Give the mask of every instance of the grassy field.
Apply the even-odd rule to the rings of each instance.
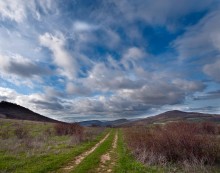
[[[8,120],[0,119],[0,172],[38,172],[47,172],[55,170],[59,168],[68,162],[74,157],[80,154],[86,150],[90,148],[96,143],[104,136],[106,132],[103,132],[103,129],[97,128],[86,128],[84,133],[84,137],[83,141],[79,141],[76,136],[72,135],[56,135],[54,131],[54,124],[37,122],[26,121]]]
[[[87,173],[102,173],[104,169],[106,172],[123,173],[164,173],[168,172],[189,173],[193,172],[197,173],[216,172],[220,172],[220,137],[219,139],[220,130],[219,126],[212,123],[188,123],[178,122],[161,125],[155,125],[144,127],[132,127],[123,129],[83,128],[75,124],[68,125],[64,124],[58,124],[24,121],[0,119],[0,172],[33,173],[60,172]],[[102,162],[103,156],[108,156],[107,162]],[[76,159],[84,157],[77,165]]]
[[[127,147],[125,143],[124,142],[122,130],[120,130],[119,132],[118,147],[117,145],[118,160],[115,166],[114,171],[116,173],[147,173],[145,172],[152,173],[160,173],[164,172],[160,168],[151,166],[152,167],[146,167],[140,162],[138,162],[130,152]]]
[[[92,153],[81,162],[72,172],[73,173],[96,173],[96,171],[95,171],[98,166],[99,165],[101,156],[109,149],[110,149],[113,141],[113,138],[115,134],[115,130],[112,130],[108,138]]]

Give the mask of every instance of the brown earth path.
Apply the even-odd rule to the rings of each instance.
[[[78,165],[89,155],[97,149],[108,137],[110,133],[108,133],[104,138],[97,143],[96,144],[95,146],[88,150],[76,157],[70,162],[65,166],[58,171],[59,172],[66,173],[70,172]]]
[[[113,168],[117,160],[117,151],[116,151],[118,139],[118,132],[116,132],[114,139],[114,141],[111,148],[108,152],[101,156],[100,163],[99,167],[97,168],[95,172],[98,173],[104,173],[113,172]]]

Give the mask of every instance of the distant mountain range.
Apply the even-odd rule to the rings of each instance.
[[[181,121],[198,122],[208,121],[211,122],[220,123],[220,115],[216,114],[209,114],[193,112],[186,112],[175,110],[171,111],[168,111],[155,116],[148,117],[143,119],[131,122],[123,123],[125,124],[121,125],[122,127],[129,126],[144,126],[150,124],[163,124],[169,122]]]
[[[106,127],[110,127],[119,126],[127,123],[131,121],[128,120],[126,119],[116,119],[118,120],[108,121],[92,120],[87,121],[83,121],[79,122],[80,125],[85,126],[95,126]]]
[[[12,103],[4,101],[0,102],[0,118],[12,119],[25,120],[37,121],[46,122],[51,122],[55,123],[59,122],[59,121],[43,116],[28,109],[19,105]]]
[[[184,121],[197,122],[208,121],[213,122],[220,123],[220,115],[216,114],[208,114],[193,112],[186,112],[175,110],[166,112],[163,113],[158,115],[145,118],[141,119],[135,119],[131,120],[125,119],[121,119],[109,121],[91,120],[78,122],[80,125],[85,126],[89,126],[110,127],[120,127],[139,126],[144,126],[150,124],[161,124],[169,122],[178,121]],[[0,103],[0,118],[26,120],[36,121],[57,123],[61,121],[59,121],[49,118],[34,112],[22,106],[12,103],[4,101],[3,101],[1,102]]]

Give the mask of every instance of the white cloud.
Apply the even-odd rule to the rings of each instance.
[[[125,52],[121,60],[121,62],[124,66],[126,69],[130,69],[132,67],[130,67],[132,64],[133,68],[141,59],[146,58],[147,58],[147,53],[143,52],[145,51],[137,47],[130,47],[132,48],[128,48]]]
[[[89,24],[85,22],[79,21],[75,21],[73,25],[73,28],[75,32],[81,32],[90,31],[98,29],[98,26],[97,26],[90,24]]]
[[[220,18],[220,14],[219,10],[217,10],[210,13],[205,17],[197,24],[187,29],[187,32],[178,38],[174,43],[174,47],[177,49],[180,59],[195,58],[195,57],[206,58],[211,58],[210,55],[213,56],[214,53],[215,55],[217,50],[218,54],[220,53],[220,43],[219,38],[220,32],[218,29],[220,26],[220,22],[219,24]]]
[[[45,34],[40,36],[39,39],[41,45],[46,47],[50,49],[53,54],[53,60],[54,62],[60,69],[61,74],[67,77],[69,80],[73,80],[77,75],[77,73],[79,69],[79,67],[77,63],[75,58],[71,56],[67,50],[65,48],[65,40],[64,36],[60,33],[58,33],[55,35],[53,35],[49,33],[45,33]]]
[[[3,0],[5,1],[0,1],[0,10],[1,8],[0,12],[1,16],[3,19],[8,18],[17,22],[22,22],[26,17],[26,6],[25,8],[24,4],[22,0],[15,0],[17,1],[11,0]]]
[[[219,7],[216,8],[218,9],[211,12],[206,16],[197,24],[194,26],[190,27],[184,35],[180,37],[174,42],[174,46],[177,50],[179,55],[179,58],[182,60],[188,59],[197,58],[202,65],[203,67],[203,71],[205,74],[209,76],[213,79],[218,82],[220,81],[219,75],[220,63],[219,59],[220,51],[220,32],[218,28],[220,27],[220,16]]]
[[[38,11],[39,7],[40,6],[44,13],[47,13],[52,7],[55,8],[55,3],[50,0],[40,0],[36,1],[32,0],[3,0],[5,1],[0,1],[0,17],[4,20],[9,19],[17,22],[20,23],[27,19],[30,15],[35,18],[39,20],[40,18],[40,12]],[[56,11],[55,9],[54,11]]]
[[[139,48],[135,47],[132,47],[128,49],[125,54],[123,58],[128,59],[132,59],[137,60],[145,57],[146,55],[144,51]]]
[[[204,86],[201,82],[188,80],[178,74],[172,73],[177,67],[165,66],[170,62],[174,65],[172,57],[164,64],[166,56],[161,61],[159,56],[154,58],[145,51],[146,47],[131,47],[135,45],[144,45],[147,38],[143,34],[142,25],[162,26],[172,30],[182,21],[182,17],[192,13],[208,10],[213,0],[181,0],[177,2],[173,0],[144,0],[130,1],[126,0],[116,1],[104,1],[93,10],[82,7],[79,11],[66,11],[58,15],[50,15],[57,11],[54,7],[57,1],[47,0],[16,0],[6,0],[0,2],[0,20],[4,21],[11,20],[18,23],[11,22],[14,29],[4,26],[0,28],[0,41],[1,53],[15,52],[22,55],[13,57],[0,56],[0,77],[14,84],[30,85],[43,88],[44,92],[27,95],[20,94],[13,90],[0,88],[0,98],[5,98],[34,110],[40,110],[44,115],[57,114],[106,115],[139,115],[153,108],[159,108],[165,105],[171,105],[182,104],[188,96],[192,96],[195,92],[204,90]],[[205,59],[205,63],[201,62],[202,66],[209,61],[202,71],[218,82],[219,62],[216,58],[220,51],[219,12],[215,11],[209,14],[196,25],[187,29],[185,33],[175,41],[174,46],[182,59],[196,56],[205,57],[211,53],[216,53],[211,60]],[[45,74],[50,74],[50,70],[44,68],[42,61],[47,65],[55,67],[53,75],[61,79],[43,79]],[[92,15],[84,17],[83,10],[87,10]],[[74,14],[81,14],[80,19],[76,18]],[[48,80],[38,85],[39,80]],[[48,56],[48,52],[48,48],[53,56]],[[166,70],[173,71],[169,73],[162,73]],[[60,80],[60,85],[53,84]],[[102,57],[101,53],[109,55]],[[117,58],[112,58],[115,52]],[[34,80],[27,80],[23,78],[31,78]],[[64,5],[59,8],[63,10]],[[34,22],[33,18],[39,21]],[[54,32],[54,30],[63,32]],[[35,80],[38,75],[39,79]]]

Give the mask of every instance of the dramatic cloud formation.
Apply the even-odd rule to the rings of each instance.
[[[6,100],[17,103],[50,117],[66,121],[75,121],[89,119],[137,118],[172,109],[216,113],[220,113],[219,101],[220,79],[220,22],[220,2],[216,0],[181,0],[177,2],[173,0],[138,0],[134,1],[122,0],[118,1],[112,0],[87,2],[78,0],[72,1],[68,0],[64,2],[47,0],[6,0],[0,2],[0,100]]]

